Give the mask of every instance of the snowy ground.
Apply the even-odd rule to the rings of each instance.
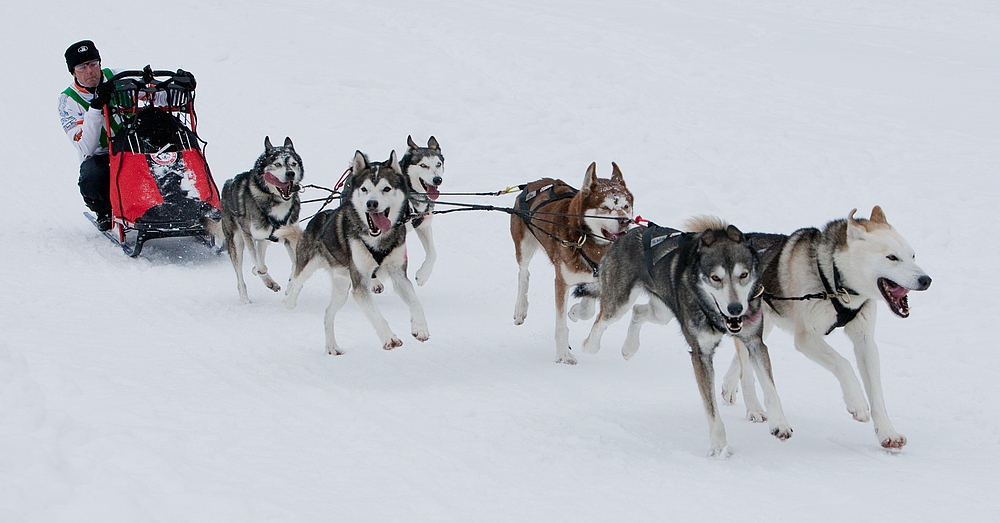
[[[788,520],[991,521],[1000,510],[1000,414],[995,322],[1000,201],[1000,6],[988,1],[852,0],[830,3],[771,0],[711,2],[447,2],[274,0],[267,2],[146,2],[89,8],[42,0],[0,5],[0,68],[8,124],[0,132],[7,190],[0,194],[3,297],[0,301],[0,521],[631,521]],[[683,341],[676,326],[647,326],[639,355],[624,362],[615,347],[624,338],[624,322],[607,332],[604,351],[571,367],[554,363],[551,267],[535,261],[527,324],[512,325],[516,270],[504,213],[445,214],[434,219],[439,258],[434,276],[418,292],[428,315],[432,339],[385,353],[353,301],[337,317],[344,357],[324,355],[321,320],[330,293],[327,277],[316,275],[291,313],[255,279],[248,281],[252,305],[239,304],[230,262],[184,240],[151,242],[139,260],[127,259],[86,223],[76,185],[75,154],[57,124],[54,98],[70,81],[61,57],[67,44],[92,37],[110,67],[186,68],[199,76],[198,108],[210,163],[219,183],[253,164],[264,138],[291,136],[304,159],[307,182],[331,186],[358,148],[380,160],[404,149],[406,136],[439,138],[447,158],[446,191],[490,191],[549,175],[579,184],[591,160],[608,176],[612,159],[621,166],[641,216],[672,225],[693,214],[714,213],[747,230],[789,232],[881,205],[935,281],[928,292],[911,294],[912,317],[900,321],[880,305],[879,338],[889,415],[910,443],[899,454],[880,450],[871,426],[850,420],[834,377],[796,352],[784,332],[769,338],[776,380],[795,437],[783,444],[743,418],[742,403],[722,410],[734,457],[707,460],[707,428]],[[390,292],[377,301],[398,334],[407,333],[406,307]],[[268,264],[278,276],[290,269],[281,249],[272,249]],[[732,354],[727,341],[720,349],[716,368],[723,372]],[[572,325],[571,342],[579,346],[590,325]],[[852,360],[846,338],[838,332],[832,341]],[[418,264],[424,255],[414,237],[409,256]],[[468,201],[508,205],[509,197]]]

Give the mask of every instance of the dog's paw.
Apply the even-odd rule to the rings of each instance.
[[[727,445],[723,445],[720,447],[715,447],[711,448],[709,452],[708,457],[716,459],[727,459],[732,456],[733,452],[732,448]]]
[[[721,397],[724,403],[729,405],[733,405],[735,403],[738,392],[738,384],[730,386],[728,383],[724,383],[721,390]]]
[[[418,270],[415,275],[415,281],[418,286],[423,286],[427,281],[430,277],[432,271],[432,267],[428,267],[425,263]]]
[[[428,330],[425,325],[422,327],[414,327],[411,333],[414,338],[421,342],[425,342],[429,339],[430,335]]]
[[[789,439],[792,435],[793,431],[790,426],[784,423],[780,423],[770,427],[770,433],[777,438],[782,441]]]
[[[764,412],[757,410],[752,410],[748,409],[746,415],[746,419],[751,422],[756,423],[761,423],[767,420],[767,416]],[[773,430],[771,434],[774,434]]]
[[[281,290],[281,286],[277,283],[272,280],[269,282],[265,282],[265,283],[267,287],[268,288],[274,292],[278,292]]]
[[[581,320],[587,320],[593,317],[595,312],[594,301],[593,299],[585,298],[584,300],[572,306],[568,314],[569,319],[574,322]]]
[[[867,401],[862,400],[853,404],[845,398],[845,402],[847,403],[847,410],[857,422],[867,423],[870,419],[870,410]]]
[[[589,335],[584,341],[582,347],[582,352],[589,354],[597,354],[601,347],[600,340],[593,340]]]
[[[625,360],[630,360],[637,352],[639,348],[639,343],[631,343],[629,339],[627,338],[625,343],[624,343],[621,351],[622,355]]]
[[[894,450],[900,449],[906,445],[907,441],[906,437],[894,431],[882,431],[881,434],[877,429],[875,433],[879,436],[880,444],[883,448]]]
[[[567,351],[557,357],[556,362],[569,365],[576,365],[578,362],[576,358],[572,354]]]
[[[371,292],[375,294],[381,294],[384,290],[384,285],[376,280],[373,280],[373,282],[370,288]]]
[[[334,347],[327,347],[327,352],[329,355],[333,355],[337,356],[345,354],[344,353],[344,351],[337,346],[332,346]]]
[[[297,299],[289,296],[282,300],[283,307],[289,310],[293,310],[297,305]]]
[[[515,325],[522,325],[526,319],[527,313],[527,304],[518,303],[515,307],[514,313],[513,317]]]
[[[403,345],[403,343],[398,337],[392,336],[391,338],[383,343],[383,349],[388,351],[399,347]]]

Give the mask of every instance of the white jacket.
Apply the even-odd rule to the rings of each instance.
[[[104,119],[102,111],[88,107],[94,95],[74,82],[70,87],[59,95],[58,102],[58,112],[62,128],[77,150],[80,163],[93,156],[99,154],[108,154],[106,137],[102,142],[102,134],[104,134]],[[118,72],[108,69],[103,69],[105,81]],[[65,91],[73,90],[78,97],[86,103],[86,107]]]

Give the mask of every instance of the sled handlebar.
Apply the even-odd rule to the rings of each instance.
[[[164,70],[154,70],[148,65],[141,70],[130,70],[122,71],[114,75],[110,81],[114,82],[124,80],[128,80],[141,81],[142,84],[153,84],[157,87],[164,87],[171,83],[187,88],[193,89],[192,82],[192,78],[189,73],[181,69],[176,71]],[[157,81],[153,81],[157,78],[164,78],[163,80]]]

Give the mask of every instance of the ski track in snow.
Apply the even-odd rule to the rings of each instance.
[[[991,330],[1000,285],[990,272],[998,250],[1000,146],[1000,7],[989,1],[849,1],[823,6],[778,0],[691,5],[683,2],[313,2],[153,2],[88,8],[88,30],[68,28],[61,2],[0,5],[3,78],[9,118],[0,142],[6,162],[0,319],[0,521],[639,521],[790,520],[990,521],[998,512],[1000,446],[999,357]],[[68,43],[93,38],[109,67],[185,68],[197,74],[199,127],[217,184],[252,166],[265,137],[292,137],[305,165],[305,183],[332,186],[357,148],[379,160],[404,152],[406,136],[439,138],[447,161],[444,191],[493,191],[549,175],[578,186],[591,160],[605,177],[616,160],[636,198],[636,213],[667,226],[694,214],[716,214],[748,231],[789,232],[881,206],[935,282],[927,292],[911,294],[912,316],[900,321],[880,305],[878,335],[888,410],[909,444],[898,454],[880,450],[871,426],[850,420],[834,377],[793,350],[790,335],[776,331],[769,339],[777,387],[795,436],[783,444],[744,418],[742,401],[721,410],[734,456],[724,462],[707,459],[707,428],[683,340],[676,325],[646,327],[637,357],[623,362],[618,350],[627,321],[609,328],[602,352],[571,367],[554,364],[551,266],[535,260],[526,325],[512,325],[517,271],[505,213],[454,213],[433,219],[439,258],[432,278],[418,290],[432,335],[424,345],[410,337],[406,306],[390,291],[376,301],[405,346],[386,353],[353,300],[338,313],[338,337],[347,354],[332,358],[323,351],[322,315],[329,298],[329,279],[318,272],[291,313],[245,268],[252,305],[239,304],[231,262],[186,239],[150,241],[139,259],[127,259],[82,217],[73,151],[57,125],[54,99],[70,80],[60,56]],[[282,248],[271,248],[267,265],[280,283],[291,268]],[[725,340],[715,358],[719,383],[733,352]],[[411,276],[424,257],[418,240],[410,235]],[[590,323],[571,325],[571,344],[581,345]],[[509,206],[510,197],[446,199]],[[853,362],[847,338],[837,332],[830,342]]]

